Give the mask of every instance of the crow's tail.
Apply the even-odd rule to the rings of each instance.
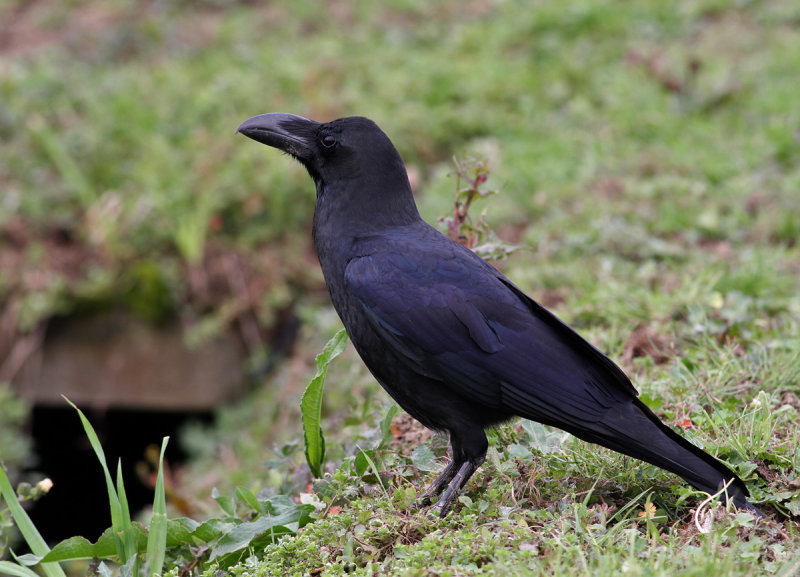
[[[746,500],[750,494],[744,482],[726,466],[685,439],[661,422],[655,414],[637,398],[630,403],[622,403],[610,409],[605,418],[591,427],[574,433],[583,439],[650,463],[677,474],[696,489],[713,494],[726,487],[726,493],[736,506],[763,516],[761,512]]]

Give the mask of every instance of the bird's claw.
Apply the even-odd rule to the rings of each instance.
[[[432,504],[432,500],[430,495],[424,495],[423,495],[412,503],[411,508],[414,509],[419,509],[428,508]]]
[[[424,494],[412,504],[412,509],[428,509],[425,514],[430,518],[443,518],[449,513],[452,504],[452,500],[447,500],[444,495],[435,502],[433,500],[437,495]]]
[[[437,496],[425,494],[412,504],[412,509],[428,509],[424,514],[430,518],[444,518],[450,512],[454,499],[448,499],[447,495],[443,495],[434,504],[432,499]]]
[[[435,504],[427,509],[424,514],[430,519],[442,518],[446,517],[450,510],[450,504],[441,502],[441,500]]]

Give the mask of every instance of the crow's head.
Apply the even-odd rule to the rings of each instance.
[[[253,117],[242,123],[236,131],[252,139],[285,152],[303,164],[317,185],[317,210],[337,208],[337,212],[348,215],[351,224],[375,219],[386,224],[398,224],[419,218],[411,191],[405,167],[399,154],[385,133],[371,120],[361,117],[345,117],[326,123],[320,123],[295,115],[283,113],[269,113]]]
[[[360,177],[372,173],[382,173],[388,177],[396,176],[398,171],[405,176],[405,171],[399,155],[388,137],[373,121],[362,117],[344,117],[325,124],[294,115],[283,113],[269,113],[253,117],[242,123],[236,131],[254,140],[286,152],[303,164],[317,183],[331,183]]]

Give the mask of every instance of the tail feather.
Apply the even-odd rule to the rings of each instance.
[[[736,506],[762,514],[746,500],[750,493],[744,482],[726,466],[663,424],[653,412],[638,399],[633,399],[632,403],[617,405],[611,409],[602,421],[595,423],[590,430],[572,431],[578,437],[655,465],[678,475],[698,490],[713,494],[725,488],[727,496]]]

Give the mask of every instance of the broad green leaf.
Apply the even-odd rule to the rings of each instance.
[[[184,517],[180,518],[167,520],[167,547],[169,548],[187,544],[195,544],[194,538],[194,534],[201,524],[193,519]]]
[[[508,454],[510,456],[517,459],[522,459],[531,458],[532,453],[528,446],[517,443],[512,443],[506,447],[506,451]]]
[[[98,553],[98,547],[85,538],[80,536],[75,536],[62,541],[53,547],[53,549],[43,558],[47,561],[58,561],[82,559],[89,559],[96,556],[99,558],[107,558],[117,553],[112,540],[110,550],[106,550]]]
[[[221,495],[218,489],[214,487],[211,494],[212,497],[218,504],[222,509],[224,513],[230,516],[235,516],[235,503],[233,498],[229,496],[225,495]]]
[[[393,418],[400,413],[400,407],[396,404],[392,404],[392,406],[388,409],[386,414],[380,423],[381,435],[381,447],[386,445],[393,439],[392,422]]]
[[[228,533],[236,526],[240,524],[238,519],[235,521],[226,521],[221,519],[213,518],[199,525],[192,535],[193,539],[199,544],[205,544],[213,542],[221,536]]]
[[[118,561],[116,543],[116,537],[112,528],[107,528],[94,544],[80,536],[72,537],[60,542],[43,558],[43,562],[60,561],[92,558],[107,559]],[[145,547],[145,529],[138,523],[131,523],[131,530],[134,540],[136,551],[143,551]]]
[[[140,577],[138,569],[138,556],[133,556],[124,564],[120,566],[119,571],[121,577]]]
[[[12,550],[12,555],[14,559],[18,563],[27,567],[33,566],[42,561],[42,557],[32,554],[15,555]]]
[[[259,537],[266,536],[273,542],[277,537],[287,534],[292,534],[310,521],[310,514],[315,508],[311,505],[297,505],[289,497],[279,496],[265,503],[269,513],[251,522],[241,523],[222,536],[211,552],[211,559],[237,551],[250,545],[252,541]]]
[[[259,513],[263,513],[262,507],[256,495],[251,491],[245,487],[240,486],[236,488],[235,493],[237,497],[247,504],[250,508]]]
[[[364,451],[360,449],[355,456],[354,462],[355,472],[358,477],[362,476],[366,471],[369,466],[369,458],[368,454]]]
[[[375,463],[368,452],[360,450],[357,456],[357,460],[359,456],[366,460],[368,466],[372,472],[375,477],[385,496],[388,498],[388,494],[385,486]]]
[[[438,463],[434,454],[429,444],[422,444],[415,448],[411,455],[411,461],[415,468],[424,472],[439,472],[442,470],[442,466]]]
[[[244,523],[235,527],[220,539],[218,544],[212,550],[210,558],[212,560],[218,557],[247,547],[257,537],[271,531],[276,537],[281,535],[294,533],[287,527],[274,523],[268,517],[260,517],[256,521]]]
[[[312,473],[316,477],[321,477],[325,454],[325,443],[321,425],[322,396],[324,383],[330,362],[344,350],[347,344],[347,334],[345,329],[340,329],[328,342],[321,353],[316,358],[317,371],[315,376],[308,385],[301,402],[301,409],[305,446],[305,455]]]
[[[562,431],[556,430],[536,422],[525,419],[520,421],[522,427],[529,436],[529,442],[530,446],[544,454],[560,452],[565,441],[569,438],[569,434]]]

